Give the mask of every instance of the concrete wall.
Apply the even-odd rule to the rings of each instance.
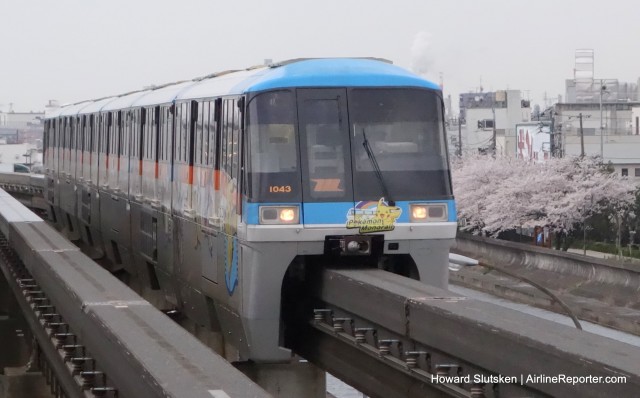
[[[617,263],[613,261],[600,259],[513,242],[468,235],[458,235],[456,242],[452,248],[452,252],[468,256],[485,263],[492,264],[508,269],[510,266],[523,265],[529,268],[551,271],[562,274],[574,275],[583,278],[587,281],[611,285],[616,285],[640,290],[640,264],[634,263]]]

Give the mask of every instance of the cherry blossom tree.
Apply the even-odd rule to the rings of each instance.
[[[583,225],[588,217],[607,209],[614,212],[619,232],[622,222],[632,216],[636,187],[631,181],[608,170],[598,158],[552,158],[543,163],[535,163],[513,158],[476,155],[470,155],[454,160],[452,164],[453,183],[459,215],[467,221],[464,229],[478,233],[482,232],[496,237],[498,233],[520,227],[531,228],[537,226],[549,226],[556,232],[565,233],[571,232],[576,226]]]

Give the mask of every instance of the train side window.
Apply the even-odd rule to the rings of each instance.
[[[108,153],[108,126],[109,128],[107,114],[101,114],[100,117],[100,121],[101,127],[100,129],[101,133],[100,152],[105,154]]]
[[[89,148],[89,152],[96,153],[97,149],[98,137],[97,139],[96,132],[96,124],[95,115],[91,114],[89,117],[90,128],[91,140],[91,147]]]
[[[117,127],[116,112],[109,112],[108,116],[109,136],[108,140],[109,142],[108,153],[111,155],[115,155],[117,152],[117,144],[118,146],[117,137]]]
[[[176,137],[177,141],[176,154],[176,160],[180,163],[188,163],[190,126],[190,103],[183,103],[177,106],[178,114],[176,117]]]
[[[221,145],[221,149],[220,170],[225,170],[230,176],[229,147],[229,130],[230,132],[229,123],[230,117],[229,104],[230,100],[224,100],[223,105],[222,115],[221,138],[222,140]]]
[[[119,113],[121,136],[121,143],[120,145],[121,149],[121,153],[123,157],[128,157],[129,153],[130,134],[129,127],[129,111],[120,111]]]
[[[63,148],[64,128],[64,122],[62,117],[58,119],[57,139],[57,147],[59,148]]]
[[[182,145],[181,158],[182,162],[189,163],[189,138],[191,129],[190,128],[190,105],[191,104],[187,103],[182,104],[181,125],[182,125],[181,130],[181,147]]]
[[[78,116],[79,132],[79,134],[77,140],[78,144],[78,148],[81,152],[85,150],[86,146],[86,117],[87,116],[83,115],[82,116]]]
[[[153,135],[153,158],[156,163],[159,159],[159,153],[160,149],[159,147],[160,143],[160,139],[161,117],[160,107],[156,105],[154,112]]]
[[[195,153],[196,148],[195,143],[196,139],[195,136],[197,125],[200,121],[198,117],[198,104],[195,100],[190,102],[189,106],[189,115],[190,117],[188,125],[189,128],[187,137],[188,139],[187,163],[190,165],[194,164],[196,154]]]
[[[155,115],[156,113],[154,109],[145,109],[145,116],[144,118],[145,120],[143,128],[143,159],[148,160],[155,161],[155,155],[154,151],[156,143],[156,120]]]
[[[144,134],[144,130],[146,123],[146,108],[140,108],[136,111],[135,115],[136,137],[137,137],[136,141],[135,152],[136,156],[139,160],[143,160],[144,148],[144,140],[145,142]]]
[[[203,107],[202,112],[201,121],[203,132],[202,141],[203,139],[203,145],[201,149],[202,157],[202,165],[210,165],[209,154],[209,146],[211,145],[209,127],[210,129],[210,114],[209,110],[211,103],[208,101],[203,103]]]
[[[161,149],[160,159],[164,161],[170,161],[171,157],[171,144],[170,140],[171,128],[171,107],[163,107],[161,111],[162,120],[161,121],[160,147]]]
[[[155,160],[156,136],[156,125],[157,127],[156,118],[156,113],[154,109],[149,109],[147,113],[148,113],[148,123],[149,121],[148,130],[148,160]]]
[[[77,116],[76,121],[77,126],[76,145],[77,150],[82,151],[84,147],[85,135],[85,124],[84,117],[82,116]]]
[[[195,137],[195,163],[204,166],[209,164],[209,143],[210,139],[209,130],[209,112],[210,102],[206,101],[198,103],[198,110]]]
[[[149,160],[154,160],[153,152],[154,144],[154,125],[155,127],[154,113],[153,109],[148,109],[147,114],[146,131],[145,142],[146,158]]]
[[[85,133],[85,124],[84,117],[82,116],[77,116],[76,119],[77,128],[76,143],[76,148],[78,152],[82,152],[84,147]]]
[[[75,149],[76,128],[76,118],[74,117],[70,117],[70,138],[69,147],[71,150]]]
[[[119,112],[111,112],[110,115],[111,122],[110,123],[110,129],[111,133],[110,142],[111,142],[110,149],[110,153],[113,155],[119,155],[119,144],[120,146],[119,139],[120,139],[119,132]]]
[[[93,143],[93,138],[92,134],[93,130],[91,122],[92,122],[92,118],[91,115],[84,115],[85,123],[86,127],[85,128],[85,132],[86,138],[85,144],[84,151],[91,152],[92,147]]]
[[[116,144],[116,146],[114,149],[114,154],[120,156],[122,155],[122,111],[117,111],[119,112],[114,112],[114,125],[113,127]]]
[[[233,121],[232,125],[233,129],[232,136],[232,172],[234,177],[238,178],[239,174],[240,162],[240,155],[241,157],[240,148],[240,130],[241,126],[240,117],[240,100],[235,100],[233,103]]]
[[[218,99],[210,103],[209,112],[209,149],[208,164],[213,166],[215,169],[219,169],[219,156],[217,156],[217,152],[220,145],[219,123],[220,117],[220,108],[221,100]]]
[[[66,149],[67,145],[67,132],[68,126],[67,128],[68,122],[67,118],[65,116],[64,121],[62,133],[62,146],[60,146],[64,149]]]
[[[180,156],[182,148],[182,142],[181,138],[182,132],[182,125],[181,120],[182,116],[182,107],[180,103],[175,106],[175,112],[174,116],[175,120],[175,133],[173,136],[175,141],[174,144],[174,152],[173,154],[174,162],[178,162],[180,160]]]

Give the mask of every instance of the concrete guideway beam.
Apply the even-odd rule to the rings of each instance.
[[[514,376],[523,381],[527,388],[554,396],[571,396],[592,397],[613,396],[628,397],[635,396],[640,387],[640,348],[491,304],[470,299],[380,270],[325,270],[318,284],[317,297],[324,302],[365,319],[410,340],[444,352],[466,363],[475,365],[497,375]],[[582,377],[586,382],[573,384],[566,382],[536,382],[535,376],[560,376]],[[626,381],[618,383],[593,382],[598,378],[615,377],[624,376]]]
[[[0,230],[11,246],[3,248],[5,259],[1,267],[26,313],[35,307],[26,299],[37,294],[38,300],[45,300],[50,312],[35,311],[30,323],[41,347],[49,344],[50,348],[42,350],[56,366],[58,372],[64,372],[69,358],[60,357],[60,350],[51,343],[55,342],[53,324],[65,323],[77,342],[107,376],[111,384],[117,388],[119,396],[152,397],[160,396],[179,397],[269,397],[267,393],[222,358],[214,353],[186,331],[129,289],[112,275],[82,253],[41,220],[34,220],[30,211],[0,190]],[[71,376],[64,386],[71,397],[79,392]],[[19,275],[30,274],[28,283]]]

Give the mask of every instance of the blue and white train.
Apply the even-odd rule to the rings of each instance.
[[[142,282],[143,294],[176,308],[206,329],[225,331],[225,341],[238,349],[240,360],[281,361],[289,359],[291,352],[281,345],[281,292],[288,270],[339,264],[353,264],[384,268],[442,288],[447,286],[448,253],[456,232],[456,214],[447,155],[442,93],[437,85],[385,61],[373,59],[307,59],[220,73],[197,79],[66,106],[47,116],[45,127],[45,162],[50,218],[94,258],[106,257],[112,271],[120,270]]]

